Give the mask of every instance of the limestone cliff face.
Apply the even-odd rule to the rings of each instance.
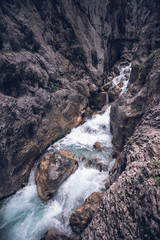
[[[137,22],[137,31],[138,47],[132,62],[132,71],[129,86],[127,93],[122,96],[112,105],[111,112],[111,124],[113,135],[113,142],[118,149],[122,151],[120,155],[117,159],[114,167],[110,174],[110,187],[106,192],[105,196],[100,204],[92,221],[83,233],[80,239],[94,240],[109,239],[159,239],[160,233],[159,222],[160,224],[160,160],[159,156],[160,150],[160,121],[159,117],[160,107],[160,49],[160,43],[159,39],[160,27],[160,13],[159,15],[160,3],[157,1],[138,1],[136,6],[136,1],[130,1],[130,4],[137,7],[134,18]],[[114,3],[117,1],[111,1]]]
[[[97,91],[96,85],[100,85],[103,71],[103,54],[100,37],[96,31],[92,26],[87,16],[77,5],[74,1],[20,1],[8,1],[0,2],[0,106],[1,112],[0,157],[0,167],[1,171],[0,180],[0,198],[10,195],[20,187],[27,179],[31,168],[37,159],[52,142],[60,138],[81,121],[81,116],[88,105],[90,94]]]
[[[0,177],[0,198],[10,195],[26,182],[29,172],[35,161],[45,150],[52,142],[60,138],[81,121],[81,117],[89,103],[90,96],[97,91],[97,86],[101,86],[104,80],[107,76],[108,69],[120,58],[127,58],[130,50],[138,43],[138,51],[134,58],[133,73],[138,74],[138,70],[139,62],[143,60],[143,56],[146,57],[149,51],[159,46],[159,39],[157,34],[159,27],[157,20],[159,16],[159,2],[155,0],[153,1],[138,1],[134,0],[130,1],[106,0],[97,1],[93,0],[89,1],[85,0],[80,1],[76,0],[45,1],[31,0],[27,1],[17,0],[2,0],[0,3],[0,105],[1,115],[0,130],[0,168],[1,172]],[[132,74],[133,83],[135,74]]]
[[[119,157],[116,161],[115,166],[110,177],[110,187],[106,192],[105,196],[97,209],[97,211],[91,223],[83,233],[81,239],[91,240],[110,239],[154,239],[158,240],[160,235],[160,230],[159,226],[160,220],[160,160],[159,156],[160,150],[160,99],[159,95],[160,77],[160,64],[159,51],[155,51],[148,60],[148,61],[153,63],[152,68],[146,77],[147,82],[143,88],[134,96],[124,96],[119,103],[115,103],[112,111],[115,111],[116,107],[124,113],[130,109],[130,118],[128,118],[128,126],[133,127],[135,130],[131,137],[127,141]],[[130,107],[130,103],[134,98],[137,102],[137,96],[142,97],[146,90],[145,101],[138,101],[143,104],[143,106],[135,109]],[[127,132],[126,120],[119,115],[120,124],[124,123]],[[143,110],[144,112],[143,117],[138,121],[139,116],[138,112]],[[117,122],[116,115],[115,113],[115,120],[111,120]],[[138,117],[134,119],[133,115]],[[135,124],[139,121],[136,127]],[[148,66],[146,62],[146,68]],[[145,110],[143,107],[145,104]]]

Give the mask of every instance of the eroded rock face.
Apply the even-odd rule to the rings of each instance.
[[[160,79],[159,81],[160,74],[157,70],[160,66],[160,61],[159,57],[160,51],[156,49],[150,56],[143,66],[141,66],[141,70],[139,72],[139,76],[134,84],[130,85],[130,88],[128,92],[119,98],[118,102],[113,103],[111,110],[111,127],[113,135],[113,142],[116,147],[121,150],[124,145],[126,140],[132,141],[132,137],[131,137],[133,133],[135,128],[140,121],[150,102],[152,102],[156,95],[159,94],[160,84]]]
[[[97,86],[102,86],[107,75],[108,71],[119,58],[124,58],[124,62],[130,60],[129,52],[134,48],[134,45],[138,43],[138,50],[134,57],[133,67],[132,82],[136,80],[139,70],[139,64],[145,61],[150,51],[157,49],[159,46],[159,0],[148,1],[142,0],[138,1],[132,0],[103,0],[97,1],[93,0],[71,1],[66,0],[54,1],[49,0],[40,2],[36,0],[23,1],[19,0],[8,1],[0,0],[0,7],[0,98],[1,116],[0,155],[1,159],[0,168],[1,173],[0,178],[0,198],[6,197],[16,191],[27,179],[31,168],[39,157],[51,143],[61,137],[80,122],[82,115],[89,104],[89,100]]]
[[[94,215],[93,220],[81,236],[83,240],[90,240],[94,239],[98,240],[105,239],[150,239],[158,240],[160,235],[160,230],[159,226],[160,218],[160,162],[159,154],[160,150],[160,117],[159,113],[160,109],[160,102],[159,95],[148,107],[140,123],[132,136],[133,137],[132,141],[128,141],[121,154],[117,163],[117,167],[114,174],[111,178],[112,185],[110,187],[106,192],[105,196],[100,204],[97,213]]]
[[[160,218],[160,163],[159,155],[160,149],[160,98],[159,94],[160,90],[160,67],[159,48],[150,55],[144,65],[139,66],[138,75],[134,82],[129,88],[127,93],[120,97],[118,101],[114,103],[111,112],[111,123],[114,136],[113,142],[119,149],[123,149],[121,153],[117,158],[115,164],[110,173],[110,183],[107,183],[107,189],[105,196],[99,206],[91,222],[81,236],[82,240],[121,239],[153,239],[158,240],[160,235],[160,230],[159,226]],[[131,73],[133,77],[134,72]]]
[[[91,100],[91,104],[93,104],[94,108],[100,110],[107,104],[108,97],[108,93],[106,92],[101,92],[95,95],[97,96],[94,96],[92,102]]]
[[[97,203],[99,203],[102,198],[103,195],[104,194],[95,192],[96,193],[92,193],[91,196],[88,197],[83,204],[79,206],[75,212],[71,215],[70,220],[70,224],[73,231],[74,232],[77,234],[81,233],[87,226],[91,221],[92,218],[95,211],[95,207]]]
[[[95,30],[91,25],[86,15],[73,3],[68,4],[68,1],[52,1],[48,0],[40,3],[36,0],[25,2],[19,1],[0,1],[0,70],[1,74],[0,81],[0,111],[1,115],[0,128],[0,156],[1,160],[0,167],[0,199],[13,193],[27,181],[31,168],[39,157],[51,143],[62,137],[69,131],[80,123],[84,114],[86,108],[88,107],[90,94],[98,90],[96,86],[93,82],[95,78],[101,79],[103,64],[103,60],[99,61],[102,56],[100,39]],[[92,50],[98,61],[95,68],[92,64],[92,59],[91,54]],[[94,35],[94,40],[87,44],[88,29],[90,40]],[[80,29],[86,29],[86,36]],[[95,53],[97,46],[99,50]],[[85,48],[89,46],[89,51]]]
[[[121,91],[120,87],[116,86],[113,86],[108,89],[108,93],[109,101],[112,102],[116,101],[118,99],[121,92]]]
[[[53,198],[59,187],[71,174],[75,172],[78,167],[78,163],[75,157],[74,153],[68,150],[60,150],[52,154],[48,154],[43,157],[38,165],[36,169],[36,177],[35,175],[36,181],[38,194],[40,198],[44,201],[48,201],[49,199]]]
[[[45,237],[44,240],[78,240],[80,239],[76,236],[71,236],[69,237],[67,236],[62,233],[61,233],[56,230],[52,230],[48,231],[48,232]]]

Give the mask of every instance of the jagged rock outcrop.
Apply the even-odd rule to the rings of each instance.
[[[88,225],[91,221],[96,208],[96,205],[101,201],[103,194],[102,192],[93,192],[84,202],[84,203],[79,206],[74,213],[73,212],[70,218],[70,224],[73,231],[74,232],[77,234],[80,234]]]
[[[160,147],[160,94],[160,54],[159,50],[160,44],[159,37],[160,27],[159,23],[160,15],[159,13],[160,5],[158,1],[139,1],[137,10],[138,16],[137,21],[141,21],[137,30],[137,34],[139,31],[139,41],[137,50],[133,60],[133,67],[128,92],[119,98],[117,102],[113,103],[111,111],[111,123],[113,135],[113,143],[122,151],[116,160],[114,168],[110,173],[110,183],[107,183],[107,190],[105,196],[99,206],[91,222],[81,236],[81,240],[124,239],[153,239],[158,240],[160,235],[160,161],[159,157]],[[135,1],[131,1],[135,8],[136,4]],[[112,1],[113,5],[117,1]]]
[[[38,165],[37,164],[35,177],[36,181],[38,194],[40,198],[44,201],[48,201],[49,199],[53,198],[59,187],[68,177],[76,171],[78,167],[78,163],[75,157],[74,153],[68,150],[59,150],[52,154],[48,154],[43,157],[42,157],[41,161]]]
[[[82,239],[92,240],[93,239],[140,239],[159,239],[160,233],[159,222],[160,224],[160,161],[159,157],[160,147],[160,117],[159,113],[160,109],[160,100],[158,96],[148,107],[139,125],[134,132],[132,142],[128,141],[123,150],[120,156],[118,170],[114,179],[111,178],[113,183],[107,191],[91,223],[82,235]]]
[[[111,126],[113,134],[113,142],[117,148],[121,150],[124,145],[126,140],[132,141],[132,137],[131,137],[133,133],[135,128],[139,122],[146,110],[148,106],[159,93],[160,89],[160,75],[158,70],[160,63],[160,50],[158,49],[153,52],[145,63],[141,65],[140,72],[139,70],[139,75],[136,81],[130,85],[128,92],[120,97],[119,100],[112,105],[111,114]]]
[[[64,135],[73,127],[78,125],[85,114],[85,110],[91,103],[100,108],[93,100],[99,94],[97,86],[101,87],[106,81],[110,81],[112,76],[108,76],[108,71],[119,58],[126,63],[131,61],[133,53],[132,70],[128,92],[113,104],[111,112],[111,124],[113,135],[113,142],[122,152],[118,157],[111,173],[110,183],[106,184],[107,191],[102,201],[95,211],[93,219],[81,236],[81,240],[140,239],[158,240],[160,235],[160,161],[159,157],[160,147],[160,100],[159,96],[160,88],[160,37],[160,0],[90,0],[64,0],[46,1],[30,0],[26,1],[16,0],[0,0],[0,111],[1,115],[0,128],[0,198],[6,197],[14,192],[26,182],[31,168],[35,162],[50,144]],[[49,197],[53,196],[53,189],[49,193]],[[105,98],[103,93],[102,103]]]
[[[100,38],[90,23],[85,13],[83,13],[74,2],[62,1],[52,1],[48,0],[40,3],[36,0],[24,2],[20,0],[16,1],[0,1],[0,98],[1,120],[0,126],[1,130],[0,139],[0,169],[1,173],[0,178],[0,198],[5,197],[15,192],[27,179],[31,168],[37,159],[51,143],[63,136],[70,130],[81,122],[85,109],[88,107],[90,94],[96,92],[97,88],[94,83],[97,78],[97,86],[101,81],[101,77],[103,70],[103,57]],[[93,61],[92,52],[97,60]]]
[[[27,181],[30,170],[36,160],[52,142],[60,138],[73,127],[79,123],[86,107],[88,107],[90,95],[97,89],[93,84],[101,85],[104,66],[104,46],[101,37],[106,11],[102,5],[106,5],[108,1],[105,0],[98,3],[85,1],[52,1],[48,0],[44,2],[35,0],[24,1],[18,0],[7,1],[2,0],[0,4],[0,87],[1,121],[0,150],[1,162],[0,167],[1,171],[0,180],[0,198],[10,195],[18,189],[23,182]],[[93,15],[95,6],[98,11]],[[98,15],[98,22],[95,20]],[[96,21],[99,24],[95,26]]]

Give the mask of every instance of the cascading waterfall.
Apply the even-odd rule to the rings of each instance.
[[[95,169],[85,167],[83,162],[79,162],[79,169],[67,179],[60,187],[54,199],[45,203],[40,200],[37,193],[34,176],[34,168],[30,175],[29,181],[27,186],[20,190],[14,195],[3,201],[0,211],[0,240],[40,240],[48,230],[54,227],[69,235],[71,232],[69,225],[69,218],[71,214],[92,192],[104,190],[104,185],[108,178],[108,172],[100,172]],[[47,151],[54,151],[60,149],[68,149],[73,151],[78,158],[82,155],[86,156],[86,158],[94,156],[101,159],[101,161],[107,164],[109,170],[115,162],[111,159],[110,155],[113,150],[112,143],[111,144],[112,137],[110,130],[110,108],[109,106],[103,114],[97,114],[80,126],[72,130],[71,133],[51,146]],[[97,140],[103,144],[103,151],[98,151],[92,147],[93,145]],[[121,77],[124,77],[125,69],[121,70]],[[113,79],[113,84],[116,84],[118,80]],[[127,82],[126,78],[121,80],[125,81],[125,87]]]
[[[120,69],[120,74],[117,76],[112,80],[112,85],[117,85],[121,82],[123,83],[123,87],[122,85],[121,90],[122,90],[120,94],[123,94],[126,90],[128,83],[131,71],[131,64],[129,64],[129,65],[125,67]]]

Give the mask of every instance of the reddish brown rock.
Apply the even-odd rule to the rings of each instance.
[[[118,84],[119,89],[120,88],[122,88],[124,84],[122,81]]]
[[[102,198],[103,196],[103,194],[98,192],[94,192],[96,193],[92,193],[91,196],[88,197],[83,204],[79,206],[75,212],[71,215],[70,220],[70,224],[73,231],[74,232],[78,234],[82,232],[87,226],[90,222],[94,213],[96,204],[98,204]]]
[[[83,118],[88,118],[88,119],[92,117],[93,111],[89,106],[85,111],[83,115],[85,117]]]
[[[98,150],[102,150],[103,148],[103,147],[102,143],[98,142],[95,142],[93,146],[94,148]]]
[[[83,155],[81,155],[79,159],[80,162],[82,162],[86,160],[86,157]]]
[[[108,182],[106,182],[105,185],[106,190],[108,190],[110,186],[110,183]]]
[[[60,150],[52,154],[48,154],[42,157],[41,161],[38,165],[36,169],[36,181],[38,194],[40,198],[44,201],[48,201],[49,199],[53,198],[59,187],[71,174],[75,172],[78,167],[78,163],[75,157],[74,153],[68,150]]]

